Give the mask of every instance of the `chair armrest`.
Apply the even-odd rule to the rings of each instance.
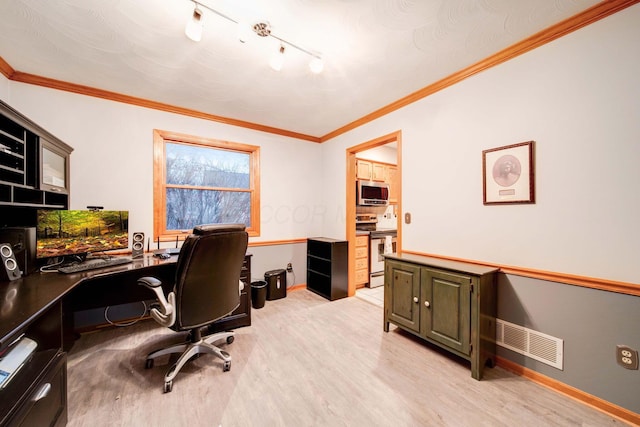
[[[138,280],[138,284],[142,285],[155,292],[158,302],[160,306],[159,309],[154,307],[150,309],[150,314],[160,325],[168,327],[172,326],[174,324],[176,316],[175,309],[175,294],[171,291],[166,298],[161,287],[162,282],[156,278],[152,277],[143,277]]]

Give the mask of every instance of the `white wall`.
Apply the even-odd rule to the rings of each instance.
[[[322,174],[319,144],[134,106],[20,83],[9,82],[10,89],[7,103],[74,148],[71,158],[71,209],[83,209],[89,205],[103,206],[107,209],[130,210],[130,231],[144,231],[146,236],[153,236],[153,128],[261,146],[261,235],[249,241],[262,241],[304,238],[310,235],[321,235],[324,209],[320,195],[322,190],[318,177]]]
[[[403,226],[403,249],[501,264],[637,283],[640,276],[640,225],[640,192],[636,188],[640,178],[640,86],[637,81],[640,74],[640,4],[623,11],[501,65],[493,68],[393,113],[323,144],[324,163],[336,165],[324,175],[327,186],[344,189],[326,193],[327,210],[331,211],[344,205],[345,149],[397,130],[402,130],[402,194],[403,210],[412,214],[412,224]],[[536,201],[534,205],[484,206],[482,202],[482,150],[531,140],[536,141]],[[344,226],[328,220],[324,224],[325,234],[344,238]]]

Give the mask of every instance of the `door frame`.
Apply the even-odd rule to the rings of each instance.
[[[396,207],[397,233],[396,249],[398,253],[401,252],[402,244],[402,232],[401,228],[402,222],[402,175],[401,171],[402,147],[402,131],[400,130],[391,133],[346,149],[346,163],[347,167],[346,180],[346,234],[348,242],[348,296],[354,296],[356,291],[355,276],[355,251],[356,231],[355,227],[356,215],[356,196],[355,192],[356,172],[356,153],[394,142],[397,144],[397,156],[396,163],[398,172],[396,177],[397,181],[397,203]]]

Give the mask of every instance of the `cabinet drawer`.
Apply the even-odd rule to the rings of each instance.
[[[357,236],[356,239],[356,246],[358,247],[365,246],[363,247],[368,247],[369,236],[365,235],[361,236]]]
[[[55,363],[46,370],[44,376],[35,386],[32,392],[29,396],[16,415],[9,424],[19,426],[64,426],[67,421],[67,411],[66,368],[66,353],[59,352],[54,359]]]
[[[368,256],[368,248],[358,247],[356,247],[355,252],[356,259],[357,258],[367,258]]]
[[[355,275],[356,284],[368,283],[369,282],[369,278],[368,269],[363,269],[365,270],[356,270]]]
[[[363,269],[368,272],[368,261],[365,257],[365,259],[360,258],[355,260],[355,269],[357,270],[361,270]]]

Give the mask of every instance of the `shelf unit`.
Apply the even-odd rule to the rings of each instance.
[[[319,237],[316,238],[309,238],[307,241],[307,289],[332,301],[341,298],[347,297],[348,293],[348,241]]]
[[[69,158],[72,148],[6,104],[0,101],[0,206],[10,206],[36,208],[67,209],[69,205]],[[49,185],[44,182],[47,175],[43,173],[43,152],[45,151],[58,157],[62,170],[57,171],[61,177],[59,185]]]
[[[69,159],[72,148],[0,100],[0,226],[35,226],[36,209],[67,209],[69,205]],[[64,426],[67,420],[66,354],[63,350],[62,303],[58,301],[51,304],[45,304],[37,316],[27,316],[25,321],[4,329],[0,342],[0,352],[6,351],[11,344],[23,336],[33,339],[38,345],[35,351],[0,393],[0,426],[29,425]],[[42,294],[26,287],[21,280],[0,283],[0,295],[9,298],[25,301],[23,306],[15,306],[13,301],[4,307],[13,317],[24,316],[32,308],[31,301],[41,301]]]

